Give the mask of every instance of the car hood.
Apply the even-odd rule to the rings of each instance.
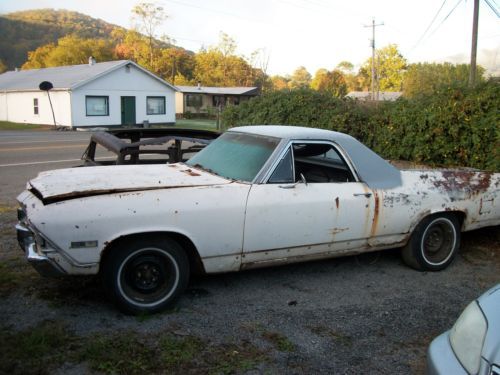
[[[192,187],[208,186],[232,183],[231,181],[204,171],[188,167],[180,162],[176,164],[148,165],[131,165],[71,168],[42,172],[35,178],[28,182],[27,189],[31,191],[46,203],[50,203],[67,199],[103,194],[158,189]]]

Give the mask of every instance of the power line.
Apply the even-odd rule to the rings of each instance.
[[[253,23],[266,23],[265,21],[243,17],[237,14],[220,10],[208,8],[176,0],[163,0],[172,3],[178,4],[184,6],[190,7],[207,11],[218,14],[221,14],[236,18],[237,18]]]
[[[432,19],[428,26],[425,30],[421,36],[412,48],[413,49],[415,49],[419,44],[427,33],[429,29],[430,29],[434,22],[437,18],[439,14],[444,6],[447,0],[444,0],[440,7]]]
[[[490,1],[492,0],[485,0],[485,1],[487,4],[493,11],[497,16],[498,17],[500,17],[500,11],[496,8],[496,4],[492,4]]]
[[[451,10],[444,18],[436,28],[428,37],[429,39],[432,35],[436,34],[435,33],[444,23],[455,10],[458,6],[463,0],[458,0],[458,1],[454,7]]]

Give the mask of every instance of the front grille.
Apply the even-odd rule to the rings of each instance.
[[[488,375],[500,375],[500,367],[496,365],[492,365],[490,370],[490,374]]]

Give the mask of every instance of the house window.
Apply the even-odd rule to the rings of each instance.
[[[86,96],[86,116],[109,116],[109,96]]]
[[[220,96],[214,95],[213,98],[213,106],[215,107],[224,106],[226,101],[226,98],[224,96]]]
[[[147,99],[147,115],[162,115],[166,113],[165,102],[165,97],[152,97],[148,96]]]
[[[35,115],[38,115],[39,113],[39,105],[38,98],[34,98],[33,101],[33,110]]]
[[[202,96],[198,94],[187,94],[186,97],[186,106],[190,107],[194,107],[197,108],[202,106]]]

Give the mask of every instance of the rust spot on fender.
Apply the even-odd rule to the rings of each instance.
[[[349,230],[349,228],[347,227],[345,228],[332,228],[330,232],[333,235]]]
[[[186,169],[188,170],[182,170],[182,172],[186,173],[191,176],[200,176],[200,174],[190,169]]]
[[[335,200],[336,208],[339,209],[339,197],[336,197]]]

